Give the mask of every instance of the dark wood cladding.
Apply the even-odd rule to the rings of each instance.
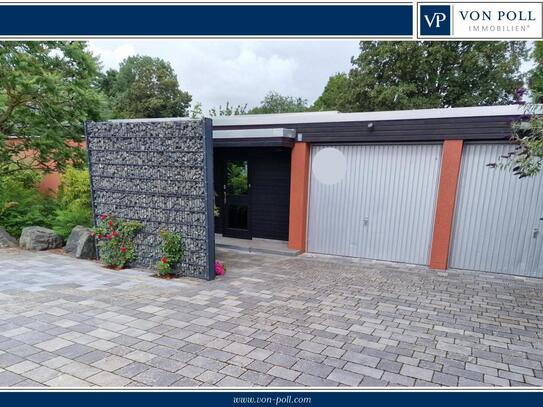
[[[278,147],[268,148],[220,148],[214,147],[214,162],[216,202],[220,209],[221,216],[224,212],[222,206],[223,201],[224,163],[226,159],[234,160],[247,158],[249,162],[249,181],[251,185],[250,196],[250,220],[252,237],[281,240],[288,240],[290,193],[290,181],[291,149]],[[216,218],[215,229],[217,233],[222,233],[222,217]]]
[[[268,125],[234,126],[215,126],[214,130],[285,127],[293,129],[298,133],[302,134],[303,141],[317,143],[383,142],[410,142],[439,141],[449,139],[460,139],[473,141],[496,140],[505,140],[511,136],[511,124],[521,116],[481,116],[476,117],[445,118],[441,119],[416,119],[404,120],[337,122],[315,123],[305,123],[301,124],[291,123]],[[369,123],[373,123],[373,128],[368,127]]]

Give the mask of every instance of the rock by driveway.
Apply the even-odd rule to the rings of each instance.
[[[454,271],[440,273],[415,266],[303,255],[296,259],[219,250],[218,256],[228,267],[227,275],[212,282],[184,279],[164,281],[151,277],[149,272],[133,270],[110,271],[95,263],[48,252],[28,252],[17,249],[0,249],[0,386],[393,386],[543,386],[543,280],[515,278],[485,273]]]

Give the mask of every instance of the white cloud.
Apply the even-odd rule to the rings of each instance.
[[[358,41],[349,40],[196,40],[98,40],[90,41],[91,50],[101,58],[104,68],[116,68],[123,59],[130,55],[141,54],[165,59],[171,63],[178,76],[182,88],[193,95],[193,101],[202,102],[205,114],[212,107],[229,102],[235,104],[246,104],[250,107],[257,105],[269,90],[274,90],[282,94],[307,98],[311,103],[320,95],[329,77],[338,71],[347,71],[350,67],[350,57],[356,54],[358,49]]]
[[[113,68],[117,68],[120,63],[126,58],[137,53],[135,46],[131,44],[124,44],[111,48],[106,46],[108,44],[98,44],[94,42],[89,42],[89,47],[93,54],[99,56],[102,63],[106,69]]]

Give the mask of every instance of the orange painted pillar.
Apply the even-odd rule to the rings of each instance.
[[[298,142],[295,143],[291,153],[291,168],[290,191],[289,233],[288,247],[291,249],[306,251],[306,239],[307,211],[308,203],[310,147],[309,143]]]
[[[462,140],[446,140],[443,145],[441,169],[435,217],[430,259],[429,266],[434,269],[447,269],[450,243],[454,216],[457,188],[460,170],[463,142]]]

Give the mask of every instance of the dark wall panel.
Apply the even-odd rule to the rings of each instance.
[[[288,240],[290,193],[290,168],[291,150],[287,148],[214,148],[215,162],[215,183],[217,195],[216,201],[222,213],[223,192],[222,187],[224,183],[224,160],[247,157],[249,161],[249,181],[251,185],[251,194],[250,209],[252,236],[258,238],[263,238],[281,240]],[[217,233],[222,233],[222,217],[216,218],[215,229]]]
[[[306,123],[302,124],[290,123],[270,125],[230,126],[215,126],[213,130],[286,127],[293,129],[298,133],[302,133],[303,141],[316,143],[381,142],[422,141],[437,141],[447,139],[482,140],[506,140],[511,134],[511,123],[519,118],[519,116],[487,116],[483,117],[472,117],[437,119],[391,120],[385,121]],[[368,127],[368,123],[373,123],[373,128]]]

